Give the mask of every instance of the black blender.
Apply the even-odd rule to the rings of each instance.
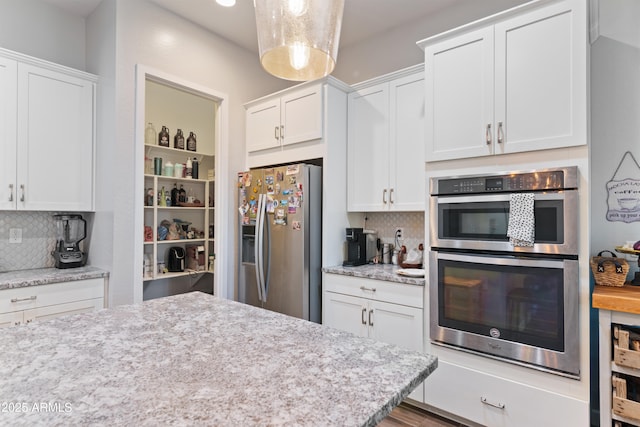
[[[86,238],[86,221],[78,214],[58,214],[54,216],[56,222],[57,238],[56,247],[52,254],[55,260],[55,267],[60,269],[67,268],[71,268],[83,266],[86,262],[86,254],[80,250],[79,242]]]

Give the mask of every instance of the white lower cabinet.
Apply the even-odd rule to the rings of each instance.
[[[0,291],[0,327],[7,327],[30,323],[36,320],[44,320],[69,314],[75,314],[93,311],[104,308],[105,282],[104,278],[97,278],[83,280],[11,289]]]
[[[446,412],[486,426],[499,427],[533,427],[562,425],[589,426],[589,414],[584,409],[584,402],[573,398],[450,363],[443,361],[440,357],[437,368],[425,382],[425,403],[437,412]],[[566,416],[571,413],[571,420]]]
[[[419,286],[324,273],[323,283],[323,324],[361,336],[371,338],[415,351],[423,352],[423,287]],[[419,386],[408,397],[423,403],[423,387]]]

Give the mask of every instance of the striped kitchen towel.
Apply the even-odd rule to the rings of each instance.
[[[534,200],[534,193],[512,193],[510,196],[510,209],[508,227],[507,232],[511,245],[515,247],[519,246],[524,247],[529,247],[534,245],[535,235]]]

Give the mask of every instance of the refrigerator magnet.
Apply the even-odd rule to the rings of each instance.
[[[280,205],[284,207],[286,207],[288,204],[288,200],[286,199],[281,199],[280,201]]]
[[[276,173],[276,177],[277,181],[281,182],[284,181],[284,175],[282,171],[279,171]]]
[[[266,209],[267,213],[274,213],[275,207],[275,202],[276,202],[271,196],[267,196],[267,204]]]
[[[296,214],[297,208],[294,206],[288,206],[288,214]]]
[[[301,226],[300,221],[293,221],[292,224],[292,229],[295,230],[300,230],[301,228]]]
[[[290,176],[289,179],[289,184],[291,185],[295,185],[297,181],[296,180],[296,176]]]
[[[267,184],[267,195],[273,195],[275,192],[273,184]]]
[[[280,184],[278,183],[276,184],[275,185],[275,193],[276,195],[280,194],[281,190]]]
[[[279,208],[275,210],[274,220],[274,224],[277,225],[286,225],[287,223],[287,214],[284,208]]]
[[[265,181],[267,185],[273,185],[274,183],[274,176],[272,175],[267,175],[269,176],[265,176]]]
[[[288,165],[286,171],[286,175],[297,175],[299,172],[299,165],[297,164],[295,165]],[[295,177],[294,178],[295,180]]]
[[[288,203],[290,207],[296,208],[300,206],[299,199],[297,196],[293,195],[290,195],[288,199]]]

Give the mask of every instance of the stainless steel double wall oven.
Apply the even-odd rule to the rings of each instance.
[[[433,343],[452,347],[579,379],[578,269],[578,176],[576,167],[568,167],[477,176],[442,177],[430,179],[430,251],[429,255],[430,301],[430,334]],[[535,237],[533,246],[512,246],[507,235],[513,193],[532,193],[534,198],[533,210]]]

